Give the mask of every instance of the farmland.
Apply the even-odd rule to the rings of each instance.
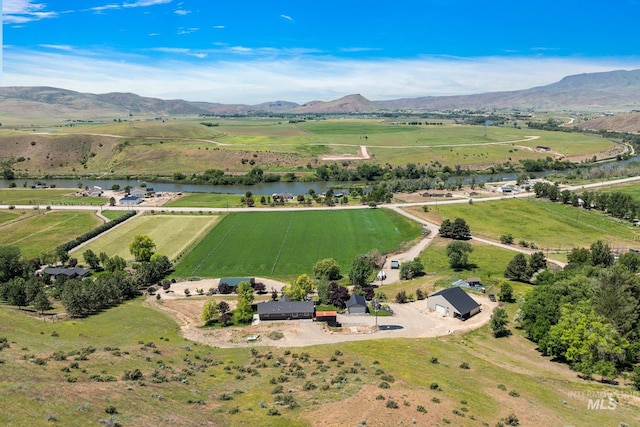
[[[407,126],[382,120],[320,120],[295,123],[264,119],[218,120],[215,126],[204,126],[200,119],[181,119],[169,123],[141,122],[130,125],[116,123],[57,129],[46,134],[24,134],[14,131],[0,131],[0,142],[4,148],[0,160],[22,158],[12,166],[18,176],[101,174],[167,176],[179,172],[189,175],[214,168],[232,172],[246,172],[255,167],[271,172],[285,172],[310,173],[312,168],[321,164],[323,155],[354,156],[360,152],[360,146],[365,145],[373,156],[372,163],[399,165],[408,163],[447,165],[452,168],[456,165],[466,168],[482,168],[507,161],[517,164],[521,159],[542,159],[548,156],[578,161],[594,156],[601,158],[620,153],[621,148],[610,141],[595,136],[514,128],[490,127],[485,136],[485,126],[464,126],[445,123],[439,126]],[[536,146],[549,147],[551,151],[541,153]]]
[[[81,211],[53,211],[49,212],[39,211],[25,212],[22,220],[0,224],[0,245],[15,245],[20,247],[22,254],[29,259],[54,249],[58,246],[83,234],[103,223],[93,212]]]
[[[461,217],[467,221],[474,235],[483,236],[498,240],[501,235],[511,233],[516,243],[522,240],[535,243],[539,248],[554,250],[560,249],[569,250],[573,247],[587,247],[596,240],[605,240],[614,248],[627,247],[637,241],[640,231],[627,221],[619,220],[601,213],[536,199],[510,199],[492,202],[478,203],[471,205],[441,205],[429,212],[428,216],[438,223],[443,219]],[[422,213],[417,209],[413,209],[418,214]]]
[[[366,253],[375,248],[382,252],[392,251],[421,235],[420,226],[392,212],[378,209],[359,210],[250,213],[231,213],[177,265],[175,275],[179,277],[201,276],[208,277],[238,276],[289,277],[304,273],[310,273],[316,261],[329,257],[336,259],[346,272],[356,254]]]
[[[78,256],[83,252],[90,249],[97,254],[104,252],[110,256],[117,255],[127,260],[133,260],[129,250],[129,244],[137,234],[148,235],[156,245],[156,252],[165,255],[171,259],[175,259],[194,242],[203,237],[216,223],[220,217],[216,215],[170,215],[139,215],[118,227],[99,237],[88,244],[77,249],[73,252],[74,256]]]
[[[35,189],[16,188],[12,189],[0,189],[0,204],[7,205],[39,205],[43,206],[54,205],[96,205],[98,206],[106,204],[107,200],[97,197],[80,197],[74,190],[68,189]]]

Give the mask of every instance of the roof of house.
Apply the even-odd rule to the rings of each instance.
[[[362,306],[366,307],[367,305],[365,298],[361,295],[356,294],[352,294],[346,304],[347,308],[355,306]]]
[[[443,297],[462,315],[470,312],[476,308],[480,305],[463,290],[459,287],[451,287],[439,291],[429,296],[429,298],[438,295]]]
[[[78,276],[83,277],[87,276],[91,272],[87,269],[78,267],[47,267],[43,269],[43,273],[48,274],[53,276],[64,275],[68,277],[74,277]]]
[[[245,277],[225,277],[220,279],[219,284],[225,283],[226,284],[231,287],[235,287],[239,285],[239,283],[244,282],[253,283],[254,279],[253,278]]]
[[[470,277],[466,279],[466,283],[480,283],[480,278],[478,277]]]
[[[258,314],[279,314],[302,313],[313,313],[314,309],[314,305],[312,301],[284,301],[269,301],[257,304]]]

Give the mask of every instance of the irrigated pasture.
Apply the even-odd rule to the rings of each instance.
[[[219,219],[218,215],[166,215],[139,215],[127,221],[121,225],[105,233],[89,243],[74,250],[74,256],[78,256],[89,248],[96,254],[103,252],[110,256],[118,255],[127,260],[133,260],[129,250],[129,245],[137,234],[148,235],[156,245],[156,252],[165,255],[171,259],[175,259],[193,243],[202,238]]]
[[[32,258],[54,249],[58,246],[83,234],[103,223],[93,212],[81,211],[38,211],[37,214],[27,216],[24,220],[8,222],[0,226],[0,245],[14,245],[19,247],[24,258]]]
[[[324,211],[231,213],[216,227],[177,265],[175,275],[181,277],[199,276],[206,277],[240,276],[293,277],[303,273],[311,273],[315,263],[322,258],[335,258],[341,266],[343,274],[347,274],[355,255],[366,253],[375,248],[382,252],[393,251],[422,234],[420,226],[391,211],[379,209]]]
[[[503,235],[512,234],[516,245],[522,240],[535,243],[541,250],[550,249],[570,250],[574,247],[588,247],[596,240],[606,240],[612,248],[629,247],[640,237],[640,230],[629,223],[597,212],[537,199],[508,199],[498,201],[469,204],[441,205],[436,209],[432,208],[428,215],[434,220],[438,222],[445,218],[454,219],[458,217],[464,218],[470,226],[473,235],[484,236],[497,240]],[[421,210],[414,208],[415,213],[421,214]]]

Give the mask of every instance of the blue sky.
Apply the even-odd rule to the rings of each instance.
[[[145,96],[214,102],[251,104],[279,100],[302,102],[333,99],[356,92],[372,100],[436,95],[452,95],[523,89],[552,83],[570,74],[640,68],[640,53],[636,44],[640,37],[640,0],[614,0],[609,2],[559,1],[515,2],[511,1],[401,0],[394,2],[326,1],[318,2],[291,1],[145,0],[3,0],[3,86],[52,86],[93,93],[132,92]]]

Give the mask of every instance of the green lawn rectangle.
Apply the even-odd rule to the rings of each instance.
[[[129,245],[137,234],[149,236],[156,245],[156,251],[172,259],[178,257],[183,250],[203,236],[218,220],[220,216],[214,215],[142,215],[133,218],[97,238],[88,244],[79,248],[72,252],[77,257],[90,248],[96,254],[103,252],[110,256],[118,255],[127,260],[133,259],[129,251]]]
[[[231,213],[201,241],[199,245],[178,264],[175,275],[182,277],[196,276],[209,277],[238,276],[289,277],[304,273],[311,273],[315,262],[323,258],[335,258],[341,266],[344,274],[348,271],[355,255],[368,252],[375,248],[384,253],[395,250],[403,243],[414,239],[422,233],[420,226],[391,211],[379,209],[324,211]]]

